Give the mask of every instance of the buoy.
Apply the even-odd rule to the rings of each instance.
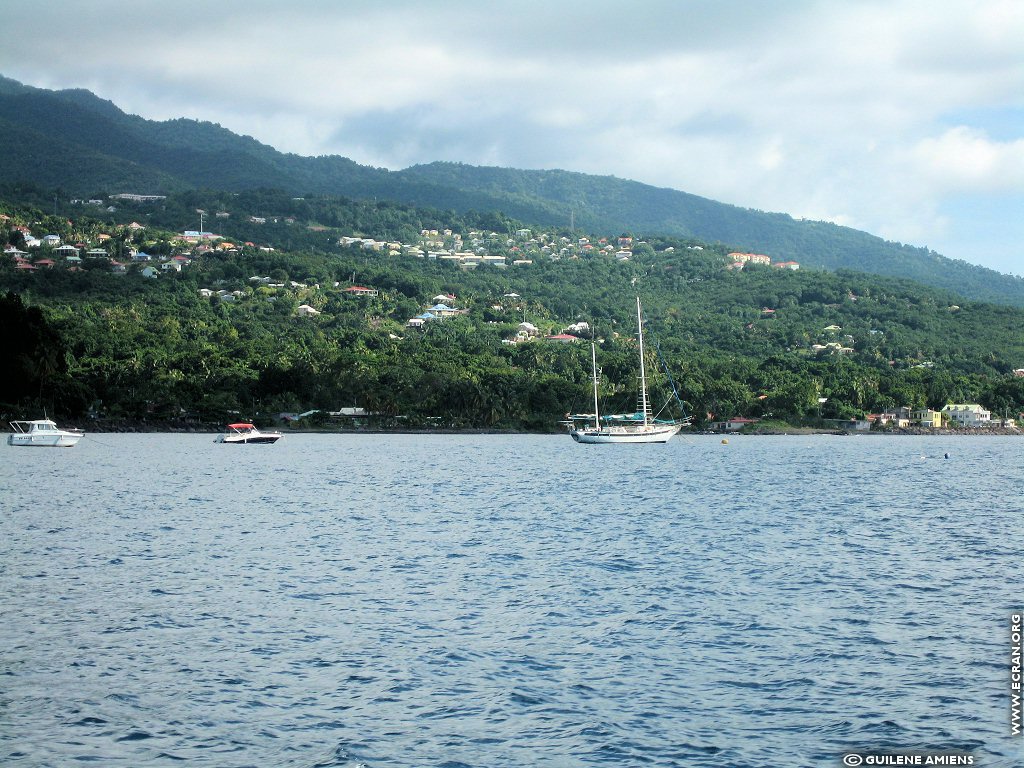
[[[722,439],[721,442],[722,445],[728,445],[728,439]]]
[[[947,451],[944,455],[945,460],[946,459],[949,459],[949,454]]]

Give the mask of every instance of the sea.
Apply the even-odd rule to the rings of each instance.
[[[208,434],[89,434],[73,449],[0,448],[0,766],[217,766],[496,768],[507,766],[820,766],[902,764],[1024,766],[1024,741],[1011,733],[1011,616],[1024,610],[1024,439],[1007,437],[681,435],[666,445],[577,445],[567,435],[296,434],[265,446],[221,445]]]

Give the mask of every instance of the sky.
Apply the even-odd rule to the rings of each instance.
[[[624,178],[696,194],[733,205],[833,222],[1011,274],[1024,275],[1024,5],[1022,0],[523,0],[294,0],[270,3],[265,0],[89,0],[4,0],[0,75],[47,89],[85,88],[132,114],[157,121],[182,117],[213,122],[286,152],[304,155],[341,155],[366,165],[396,169],[439,160],[528,169],[559,169]]]

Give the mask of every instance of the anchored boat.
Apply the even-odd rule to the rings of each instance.
[[[217,436],[214,442],[233,444],[272,444],[281,438],[282,434],[278,432],[261,432],[252,423],[237,423],[227,425],[228,431]]]
[[[8,444],[14,446],[51,447],[74,447],[85,434],[80,430],[66,430],[58,428],[52,420],[43,419],[41,420],[22,420],[9,422],[13,432],[8,436]]]
[[[671,420],[656,419],[652,414],[647,392],[642,313],[640,301],[638,296],[636,301],[640,366],[640,387],[638,409],[634,414],[621,414],[602,417],[599,412],[596,348],[592,343],[592,354],[594,413],[570,418],[569,435],[578,443],[600,444],[607,443],[666,443],[683,427],[688,425],[688,421],[678,422]]]

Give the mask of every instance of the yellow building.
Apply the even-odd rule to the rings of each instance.
[[[943,415],[941,411],[934,411],[930,409],[915,410],[911,414],[911,421],[925,427],[940,428],[943,426]]]

